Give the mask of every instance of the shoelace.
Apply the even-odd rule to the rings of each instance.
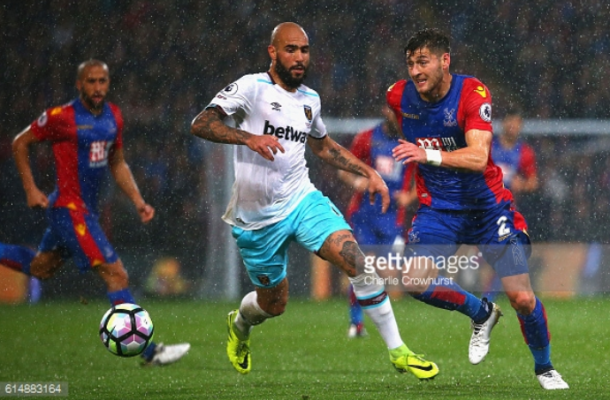
[[[478,324],[473,321],[471,321],[471,326],[473,330],[475,335],[478,335],[480,331],[485,323],[485,322]]]
[[[548,372],[541,374],[546,378],[548,378],[554,381],[555,382],[559,382],[560,379],[561,381],[561,375],[558,373],[557,372],[553,373],[552,371],[548,371]]]
[[[249,352],[249,348],[247,344],[244,342],[240,342],[240,343],[237,349],[237,354],[241,357],[248,353]]]

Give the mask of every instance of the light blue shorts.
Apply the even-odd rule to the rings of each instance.
[[[263,288],[271,288],[276,286],[286,277],[288,257],[288,246],[293,240],[312,252],[316,252],[321,248],[324,242],[332,233],[342,230],[351,230],[341,213],[331,201],[319,191],[316,190],[306,196],[292,212],[283,220],[258,230],[244,230],[238,227],[233,227],[232,234],[236,241],[250,279],[255,286]]]

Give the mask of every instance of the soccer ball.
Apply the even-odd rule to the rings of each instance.
[[[114,306],[105,313],[101,320],[99,330],[100,339],[106,348],[113,354],[124,357],[131,357],[141,354],[152,341],[154,330],[153,324],[147,311],[135,304],[125,303]]]

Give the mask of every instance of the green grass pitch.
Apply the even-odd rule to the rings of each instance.
[[[474,367],[468,363],[467,348],[470,334],[469,321],[462,315],[432,308],[410,299],[394,300],[393,306],[404,339],[414,351],[423,353],[439,365],[441,372],[433,381],[420,383],[410,374],[397,374],[391,365],[382,341],[368,319],[370,337],[351,341],[346,338],[347,320],[346,300],[334,300],[321,303],[292,299],[284,315],[255,328],[252,338],[253,371],[244,377],[233,370],[225,355],[225,314],[239,303],[217,303],[198,301],[147,301],[142,304],[149,312],[155,325],[155,340],[167,343],[187,341],[193,344],[190,353],[176,364],[165,367],[141,368],[136,358],[123,359],[113,355],[104,348],[97,334],[98,324],[108,305],[100,300],[86,305],[75,302],[55,302],[33,305],[0,305],[0,382],[68,382],[70,399],[293,399],[299,400],[338,399],[609,399],[610,365],[608,333],[610,329],[610,298],[567,300],[544,299],[552,335],[554,365],[572,387],[569,391],[547,392],[541,389],[533,373],[533,361],[522,339],[517,320],[505,298],[499,300],[505,314],[493,333],[490,353],[482,364]]]

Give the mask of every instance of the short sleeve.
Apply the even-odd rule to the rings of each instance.
[[[310,136],[315,137],[313,138],[321,139],[327,136],[328,132],[320,114],[319,109],[312,122],[312,127],[310,132]]]
[[[519,171],[527,178],[534,176],[536,176],[537,172],[535,154],[533,148],[528,145],[524,143],[521,149],[521,155],[519,165]]]
[[[57,141],[64,139],[68,131],[68,127],[70,119],[73,115],[71,107],[67,107],[57,107],[48,109],[42,113],[38,119],[31,123],[30,128],[31,132],[40,140]]]
[[[117,127],[117,135],[113,147],[116,149],[121,149],[123,146],[123,118],[122,113],[119,107],[111,103],[109,103],[110,108],[113,115],[115,119]]]
[[[216,95],[206,107],[206,108],[219,107],[229,116],[234,114],[240,110],[243,110],[247,115],[252,108],[252,104],[250,99],[254,98],[256,87],[255,82],[256,78],[252,75],[247,75],[230,84],[216,94]]]
[[[352,143],[350,149],[351,153],[358,158],[369,165],[371,165],[370,152],[371,154],[371,140],[373,131],[372,129],[367,131],[357,134]]]
[[[386,92],[386,101],[388,106],[392,109],[400,122],[401,108],[401,102],[404,90],[406,86],[407,82],[406,80],[400,80],[389,87]]]
[[[460,113],[463,117],[463,128],[464,132],[474,129],[483,130],[492,132],[492,100],[490,91],[485,85],[475,78],[469,78],[464,81],[459,107]]]

